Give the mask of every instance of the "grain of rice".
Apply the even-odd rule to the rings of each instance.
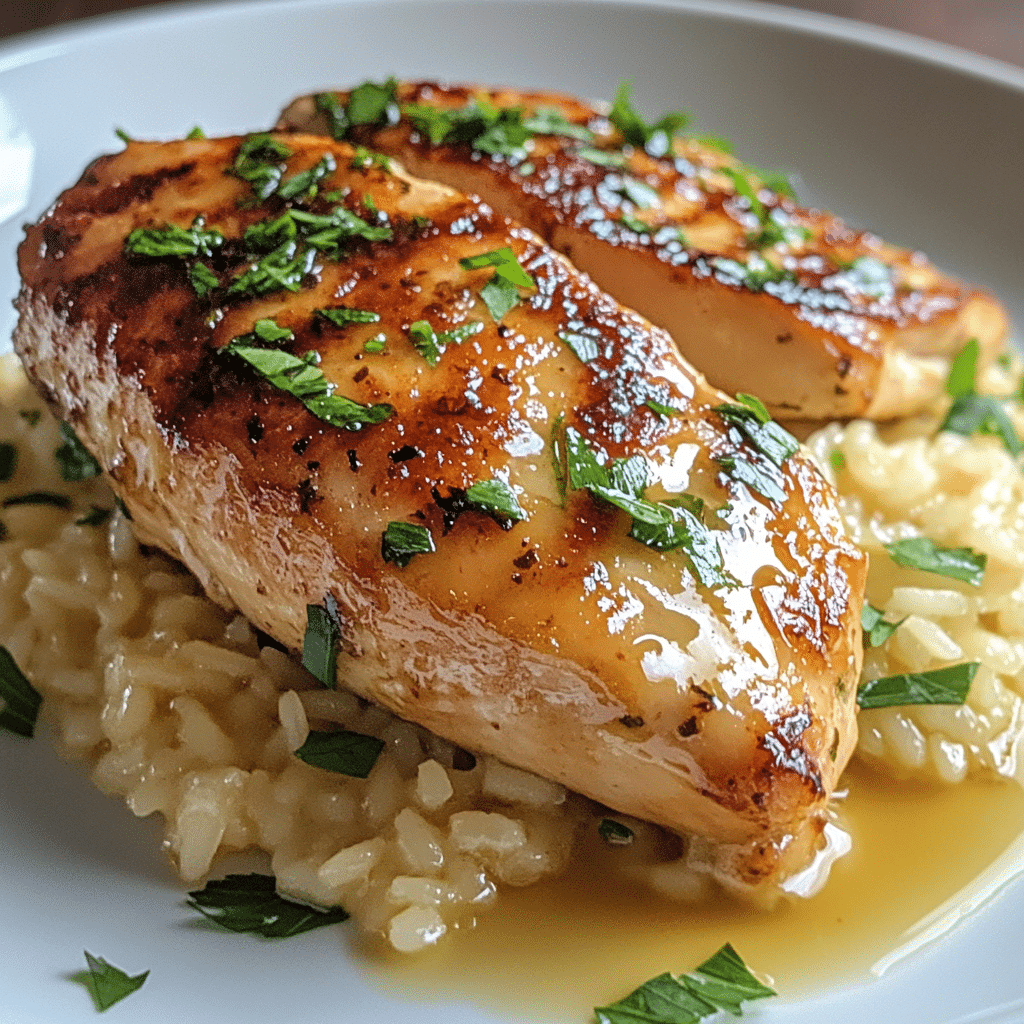
[[[305,711],[298,694],[293,690],[288,690],[281,694],[278,703],[278,714],[285,737],[286,745],[291,752],[298,749],[305,743],[309,733],[309,726]]]
[[[897,586],[893,588],[885,609],[889,618],[894,620],[913,613],[917,615],[932,618],[942,618],[962,616],[969,614],[971,607],[970,600],[963,594],[952,590]]]
[[[155,711],[155,702],[151,690],[143,686],[127,686],[115,697],[108,700],[104,705],[101,714],[101,726],[104,736],[111,742],[117,744],[129,741],[139,735],[148,727]]]
[[[452,796],[454,792],[448,773],[440,763],[433,759],[429,759],[418,764],[415,794],[416,801],[426,810],[435,811],[444,805]]]
[[[444,841],[439,830],[410,808],[405,807],[395,816],[394,825],[398,847],[409,870],[416,873],[431,876],[438,875],[444,867],[445,861]]]
[[[432,906],[437,907],[453,901],[453,895],[449,887],[429,878],[399,875],[392,879],[387,892],[389,901],[399,907],[414,905],[427,907]]]
[[[384,839],[378,836],[355,844],[345,849],[341,850],[321,865],[318,871],[318,877],[326,885],[341,888],[366,879],[383,855],[385,847]]]
[[[380,827],[386,821],[394,818],[402,804],[404,792],[403,781],[395,764],[387,758],[379,758],[369,776],[364,793],[362,805],[368,821],[375,827]]]
[[[402,952],[412,953],[437,943],[447,931],[447,926],[437,910],[431,907],[413,906],[402,911],[391,920],[388,929],[388,938],[393,947]]]
[[[487,758],[485,764],[482,791],[485,795],[511,803],[519,803],[534,807],[557,806],[565,802],[566,795],[565,788],[559,784],[542,778],[532,773],[512,767],[492,758]]]
[[[501,814],[474,810],[468,810],[454,813],[449,820],[449,835],[455,849],[466,853],[493,854],[510,854],[526,844],[526,831],[521,822]]]

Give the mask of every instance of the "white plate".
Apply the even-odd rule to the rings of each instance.
[[[173,137],[200,123],[209,134],[236,133],[268,126],[282,102],[297,93],[389,75],[501,82],[609,97],[622,77],[633,78],[635,103],[651,115],[683,106],[697,114],[697,128],[734,139],[738,152],[760,165],[799,172],[804,196],[928,252],[939,264],[992,287],[1024,323],[1024,71],[933,44],[837,20],[744,3],[484,2],[298,0],[167,9],[34,36],[0,46],[0,278],[0,293],[10,299],[18,289],[13,257],[22,220],[36,217],[96,154],[117,148],[115,126],[141,137]],[[345,1021],[363,1024],[505,1024],[513,1018],[433,993],[395,995],[339,929],[270,944],[190,926],[159,850],[159,830],[93,792],[76,767],[58,763],[47,746],[2,734],[0,746],[0,1018],[6,1024],[69,1024],[96,1019],[83,989],[69,982],[86,948],[133,972],[154,969],[143,991],[111,1011],[111,1020],[232,1024]],[[1024,929],[1024,886],[1013,884],[953,933],[874,982],[802,1003],[759,1003],[748,1016],[777,1024],[890,1022],[928,1024],[964,1019],[992,1024],[1024,1020],[1024,988],[1020,952]],[[8,337],[14,317],[7,303],[0,313],[0,337]],[[581,992],[580,1023],[592,1002]]]

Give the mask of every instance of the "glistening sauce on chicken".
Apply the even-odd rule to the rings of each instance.
[[[829,793],[852,748],[864,559],[844,537],[830,487],[801,453],[784,448],[751,408],[732,404],[678,358],[669,338],[601,293],[533,235],[493,215],[486,207],[318,138],[131,143],[124,154],[98,161],[30,233],[19,254],[24,284],[16,346],[48,400],[92,448],[131,510],[138,532],[184,560],[208,590],[294,650],[301,647],[307,606],[336,600],[342,629],[341,676],[354,690],[470,749],[493,752],[629,813],[699,836],[712,869],[748,885],[784,874],[813,850]],[[184,257],[124,251],[131,232],[170,226],[189,236]],[[290,367],[284,388],[266,360]],[[326,422],[341,400],[346,425]],[[301,361],[306,392],[294,391]]]
[[[391,89],[391,104],[378,103],[376,118],[349,117],[352,92],[328,93],[296,100],[280,115],[279,127],[341,135],[401,159],[412,172],[484,198],[499,211],[528,225],[620,300],[670,331],[683,354],[726,391],[756,391],[780,417],[814,419],[865,415],[880,419],[912,413],[940,394],[952,355],[972,336],[980,339],[986,360],[994,357],[1007,334],[1006,315],[994,299],[941,273],[920,254],[900,249],[829,214],[804,208],[759,172],[740,163],[719,146],[648,126],[619,98],[610,112],[560,94],[423,82],[390,83],[375,87],[381,96]]]

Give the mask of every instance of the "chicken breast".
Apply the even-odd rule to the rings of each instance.
[[[1003,348],[1008,328],[1005,313],[995,299],[940,272],[919,253],[897,248],[866,232],[853,230],[832,214],[806,209],[782,192],[767,187],[762,176],[712,144],[671,136],[671,122],[659,130],[644,124],[620,98],[615,114],[560,94],[416,82],[389,84],[296,99],[282,114],[277,127],[334,134],[400,159],[411,172],[481,197],[498,211],[527,225],[620,300],[670,332],[684,356],[724,391],[756,392],[779,419],[889,418],[914,413],[942,394],[952,358],[971,338],[978,338],[984,364]]]
[[[263,136],[128,145],[124,152],[99,159],[28,233],[18,253],[23,283],[15,345],[39,390],[100,461],[143,538],[182,560],[213,596],[295,651],[302,650],[311,605],[339,629],[338,678],[346,687],[461,745],[548,776],[609,806],[697,837],[722,875],[749,886],[797,870],[815,850],[829,796],[854,744],[865,558],[844,536],[834,494],[808,458],[750,403],[733,403],[682,361],[665,333],[605,295],[537,237],[479,203],[324,138]]]

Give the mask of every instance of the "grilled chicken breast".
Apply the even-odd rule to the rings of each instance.
[[[604,294],[536,236],[472,200],[322,137],[267,136],[127,145],[126,151],[97,160],[28,233],[18,253],[22,278],[15,346],[40,391],[100,461],[143,538],[182,560],[213,596],[295,651],[302,650],[309,606],[320,606],[339,629],[338,676],[344,685],[459,744],[551,777],[605,804],[715,844],[717,868],[744,885],[781,877],[813,852],[827,799],[854,745],[865,557],[844,537],[834,494],[809,460],[751,405],[732,403],[681,360],[667,334]]]
[[[991,296],[942,274],[920,254],[897,248],[826,213],[803,208],[786,195],[766,187],[758,173],[712,145],[655,131],[626,115],[609,121],[608,112],[561,94],[409,82],[396,87],[396,103],[384,104],[367,89],[298,98],[281,114],[278,127],[340,135],[401,160],[411,172],[483,198],[498,211],[529,226],[623,303],[669,331],[684,356],[724,391],[756,393],[780,419],[888,418],[914,413],[942,393],[952,357],[973,337],[979,340],[984,364],[1001,350],[1008,330],[1004,310]]]

